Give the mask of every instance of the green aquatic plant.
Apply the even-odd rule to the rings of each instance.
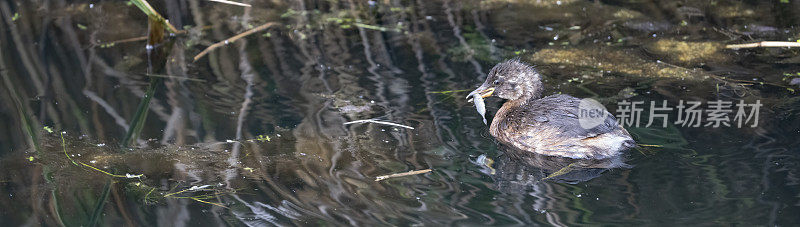
[[[256,140],[264,142],[262,141],[269,141],[272,139],[267,135],[258,135],[257,139]]]
[[[292,9],[289,9],[279,16],[283,19],[301,17],[307,18],[307,24],[301,25],[307,29],[324,29],[326,26],[333,25],[337,26],[342,29],[349,29],[354,27],[385,32],[391,32],[406,33],[408,29],[405,25],[397,24],[393,26],[389,26],[376,24],[372,24],[365,22],[361,19],[354,16],[361,12],[349,10],[342,10],[324,13],[318,10],[312,10],[300,11]],[[405,8],[390,8],[390,12],[400,12],[405,10]],[[292,29],[292,25],[286,25],[286,29]],[[302,32],[298,33],[301,37],[306,36]]]
[[[453,93],[468,92],[472,90],[473,89],[460,89],[462,90],[457,90],[439,91],[435,91],[429,92],[427,93],[436,94],[447,94],[449,95]]]
[[[793,73],[784,73],[783,76],[782,80],[784,81],[788,81],[790,85],[796,85],[798,84],[794,81],[800,80],[800,72],[797,72]],[[795,89],[791,87],[786,87],[787,91],[792,92],[790,93],[795,93]]]
[[[65,156],[73,165],[78,166],[83,166],[88,168],[102,173],[109,176],[117,178],[136,178],[140,179],[145,175],[141,174],[136,175],[127,173],[124,175],[115,174],[105,171],[93,166],[79,161],[74,161],[68,153],[66,145],[66,141],[64,135],[67,132],[62,132],[60,133],[59,133],[61,141],[61,144],[62,150]]]
[[[90,227],[91,226],[97,226],[98,224],[105,206],[105,204],[108,199],[108,197],[112,188],[113,183],[111,179],[107,179],[101,194],[95,204],[94,209],[88,223]]]
[[[149,112],[149,108],[150,102],[155,92],[155,89],[162,79],[157,77],[151,80],[143,98],[140,102],[134,115],[134,117],[131,121],[131,127],[130,127],[122,141],[122,146],[125,147],[129,146],[131,142],[136,140],[141,132]]]
[[[88,203],[93,203],[91,211],[84,209],[71,209],[72,214],[67,217],[71,220],[64,220],[65,216],[62,214],[64,210],[60,201],[58,184],[53,177],[53,172],[49,170],[50,168],[46,165],[45,177],[49,183],[57,186],[52,190],[51,199],[55,206],[54,211],[57,219],[62,226],[69,226],[66,224],[77,224],[89,226],[95,226],[99,225],[105,205],[108,199],[114,183],[114,178],[136,178],[140,179],[143,175],[133,175],[129,174],[123,175],[116,175],[79,161],[72,159],[67,150],[66,141],[64,136],[65,132],[59,133],[61,144],[61,148],[66,158],[74,165],[80,167],[82,166],[102,173],[113,177],[107,179],[99,196],[93,197],[91,190],[71,191],[74,193],[82,192],[82,194],[77,194],[71,197],[80,206],[82,201]],[[52,130],[48,131],[52,134]],[[49,127],[44,128],[49,130]]]
[[[546,180],[549,179],[566,174],[576,169],[579,165],[579,163],[578,162],[574,162],[562,168],[557,171],[550,174],[544,178],[542,178],[542,180]]]
[[[131,3],[136,6],[151,19],[155,21],[162,26],[172,33],[177,33],[179,30],[172,25],[160,14],[145,0],[130,0],[130,4]]]
[[[168,193],[162,196],[165,198],[184,199],[190,199],[195,201],[212,205],[224,208],[229,208],[221,204],[213,202],[207,201],[208,199],[217,198],[221,195],[227,193],[223,190],[219,190],[209,189],[212,185],[204,185],[200,186],[193,186],[189,188],[174,192]],[[188,192],[212,192],[198,195],[186,196],[181,195]]]
[[[166,62],[164,50],[169,49],[170,45],[159,45],[165,43],[163,31],[164,29],[164,23],[159,21],[156,17],[150,17],[149,20],[148,45],[155,48],[151,50],[147,50],[148,65],[147,72],[148,75],[152,75],[164,68]],[[135,141],[141,132],[149,112],[150,103],[155,93],[155,89],[161,82],[164,79],[160,77],[151,77],[150,82],[144,96],[140,102],[130,124],[131,125],[123,138],[121,146],[124,148],[130,145],[131,141]]]
[[[475,28],[467,26],[462,34],[466,42],[466,46],[459,44],[455,44],[450,48],[446,50],[451,60],[458,62],[466,62],[468,59],[473,58],[483,62],[496,62],[500,60],[500,56],[494,56],[497,48],[488,40],[478,32]]]
[[[27,99],[17,90],[17,88],[12,81],[8,71],[6,69],[5,60],[0,54],[0,70],[0,76],[2,76],[2,80],[17,111],[20,122],[19,122],[22,127],[24,132],[28,135],[28,141],[38,154],[40,154],[40,147],[38,143],[38,136],[36,128],[37,122],[33,120],[31,116],[28,112],[30,108],[22,101]]]
[[[361,23],[353,23],[354,26],[367,29],[375,30],[384,32],[388,31],[401,32],[402,30],[402,26],[400,26],[393,28],[382,26],[365,24]]]
[[[218,189],[212,188],[212,185],[194,186],[181,190],[176,191],[177,185],[172,189],[166,192],[159,192],[156,187],[151,186],[145,183],[145,174],[116,174],[88,164],[85,162],[72,158],[76,155],[71,155],[67,145],[66,133],[59,133],[61,151],[68,161],[74,166],[81,167],[80,170],[100,173],[105,176],[106,183],[102,190],[97,197],[88,191],[81,191],[83,195],[76,197],[72,197],[75,202],[93,204],[91,211],[87,206],[82,206],[88,209],[76,210],[71,209],[70,220],[63,220],[62,222],[70,224],[83,223],[80,225],[95,226],[101,223],[102,213],[104,209],[110,193],[114,184],[123,183],[126,194],[140,198],[147,204],[159,201],[165,199],[187,199],[206,204],[227,208],[224,204],[208,201],[222,195],[236,192],[238,190]],[[53,200],[57,202],[63,198],[63,194],[59,193],[53,193]],[[56,211],[60,212],[64,210],[60,205]],[[104,159],[99,156],[95,156],[95,159]],[[49,179],[54,180],[51,173]],[[263,136],[262,140],[269,136]],[[59,183],[52,182],[57,186]],[[78,211],[80,214],[73,213]]]

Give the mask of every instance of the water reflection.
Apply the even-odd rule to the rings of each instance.
[[[475,225],[583,224],[614,225],[651,223],[786,224],[797,223],[797,171],[798,101],[787,82],[798,70],[794,49],[728,50],[721,47],[728,42],[797,39],[797,3],[724,1],[681,3],[595,1],[253,1],[250,9],[203,1],[187,0],[150,3],[175,26],[188,32],[167,38],[172,45],[158,45],[155,50],[164,51],[163,68],[147,73],[149,58],[140,37],[148,32],[143,12],[122,2],[1,2],[0,65],[3,87],[0,97],[0,121],[7,123],[0,135],[0,196],[0,215],[0,223],[15,225],[242,225],[407,225],[418,224]],[[495,144],[481,120],[459,92],[483,81],[487,67],[512,56],[540,65],[547,94],[559,92],[601,100],[612,111],[619,99],[658,100],[761,100],[766,106],[759,128],[630,128],[639,143],[659,146],[628,152],[626,158],[586,164],[538,157],[531,166],[509,159]],[[134,124],[133,119],[148,84],[160,77],[139,138],[129,150],[119,143]],[[194,63],[191,58],[207,46],[269,21],[280,25],[219,48]],[[375,176],[431,168],[430,173],[374,182]],[[414,130],[383,125],[342,123],[363,119],[378,119],[411,126]],[[500,105],[490,101],[486,107],[491,115]]]

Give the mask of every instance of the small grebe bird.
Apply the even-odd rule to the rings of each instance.
[[[579,107],[581,100],[572,96],[560,94],[542,97],[542,87],[541,76],[533,67],[515,59],[500,63],[491,69],[485,82],[467,97],[470,98],[477,94],[481,97],[488,97],[493,95],[508,100],[497,112],[491,123],[490,134],[503,144],[512,148],[509,153],[513,158],[531,152],[543,155],[564,157],[576,159],[601,159],[619,155],[622,151],[636,146],[634,141],[626,130],[618,124],[614,116],[606,110],[602,110],[607,117],[598,125],[588,129],[583,127],[579,122]]]

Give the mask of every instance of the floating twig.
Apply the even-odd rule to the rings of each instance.
[[[102,47],[106,47],[122,43],[134,42],[143,41],[147,40],[148,36],[141,36],[139,37],[129,38],[112,41],[106,42],[99,45]],[[185,33],[184,32],[180,31],[179,32],[175,34],[181,33]]]
[[[409,129],[415,129],[413,127],[395,123],[368,119],[366,120],[359,120],[348,122],[342,123],[345,125],[360,123],[372,123],[388,125],[392,126],[401,127]]]
[[[379,181],[384,180],[390,178],[407,176],[414,175],[416,175],[430,172],[433,170],[429,169],[424,169],[426,170],[420,170],[412,171],[401,173],[397,173],[388,175],[378,176],[375,181]]]
[[[278,24],[279,23],[273,22],[269,22],[264,24],[236,35],[232,37],[222,41],[213,44],[202,51],[194,57],[194,61],[196,61],[208,54],[208,52],[220,47],[236,41],[237,40],[257,32],[261,31]]]
[[[110,41],[99,44],[100,47],[109,47],[118,44],[133,42],[135,42],[144,41],[148,39],[148,36],[141,36],[139,37],[127,38],[118,40]],[[189,31],[187,30],[180,30],[173,33],[176,35],[181,35],[185,34]],[[206,30],[212,28],[212,26],[205,26],[200,29],[202,30]]]
[[[711,77],[727,83],[732,83],[736,85],[746,86],[757,85],[767,85],[789,89],[791,87],[779,84],[767,82],[759,81],[740,80],[713,75]]]
[[[216,2],[220,3],[233,5],[245,7],[251,7],[251,5],[249,4],[241,3],[232,1],[224,0],[210,0],[208,1]]]
[[[726,45],[727,50],[728,49],[740,49],[749,48],[770,47],[800,47],[800,42],[777,41],[776,41],[763,41],[759,42],[742,44],[734,44]]]

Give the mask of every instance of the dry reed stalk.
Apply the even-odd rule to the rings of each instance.
[[[227,39],[213,44],[205,49],[195,56],[193,61],[196,61],[206,55],[211,51],[222,46],[224,46],[237,40],[257,32],[261,31],[278,24],[279,23],[273,22],[269,22],[254,28],[246,31]]]
[[[430,172],[433,170],[429,169],[424,169],[426,170],[418,170],[400,173],[397,173],[388,175],[378,176],[375,181],[379,181],[384,180],[390,178],[401,177],[405,176],[416,175]]]
[[[742,44],[734,44],[726,45],[727,50],[728,49],[741,49],[748,48],[769,47],[800,47],[800,42],[777,41],[776,41],[763,41],[759,42]]]

